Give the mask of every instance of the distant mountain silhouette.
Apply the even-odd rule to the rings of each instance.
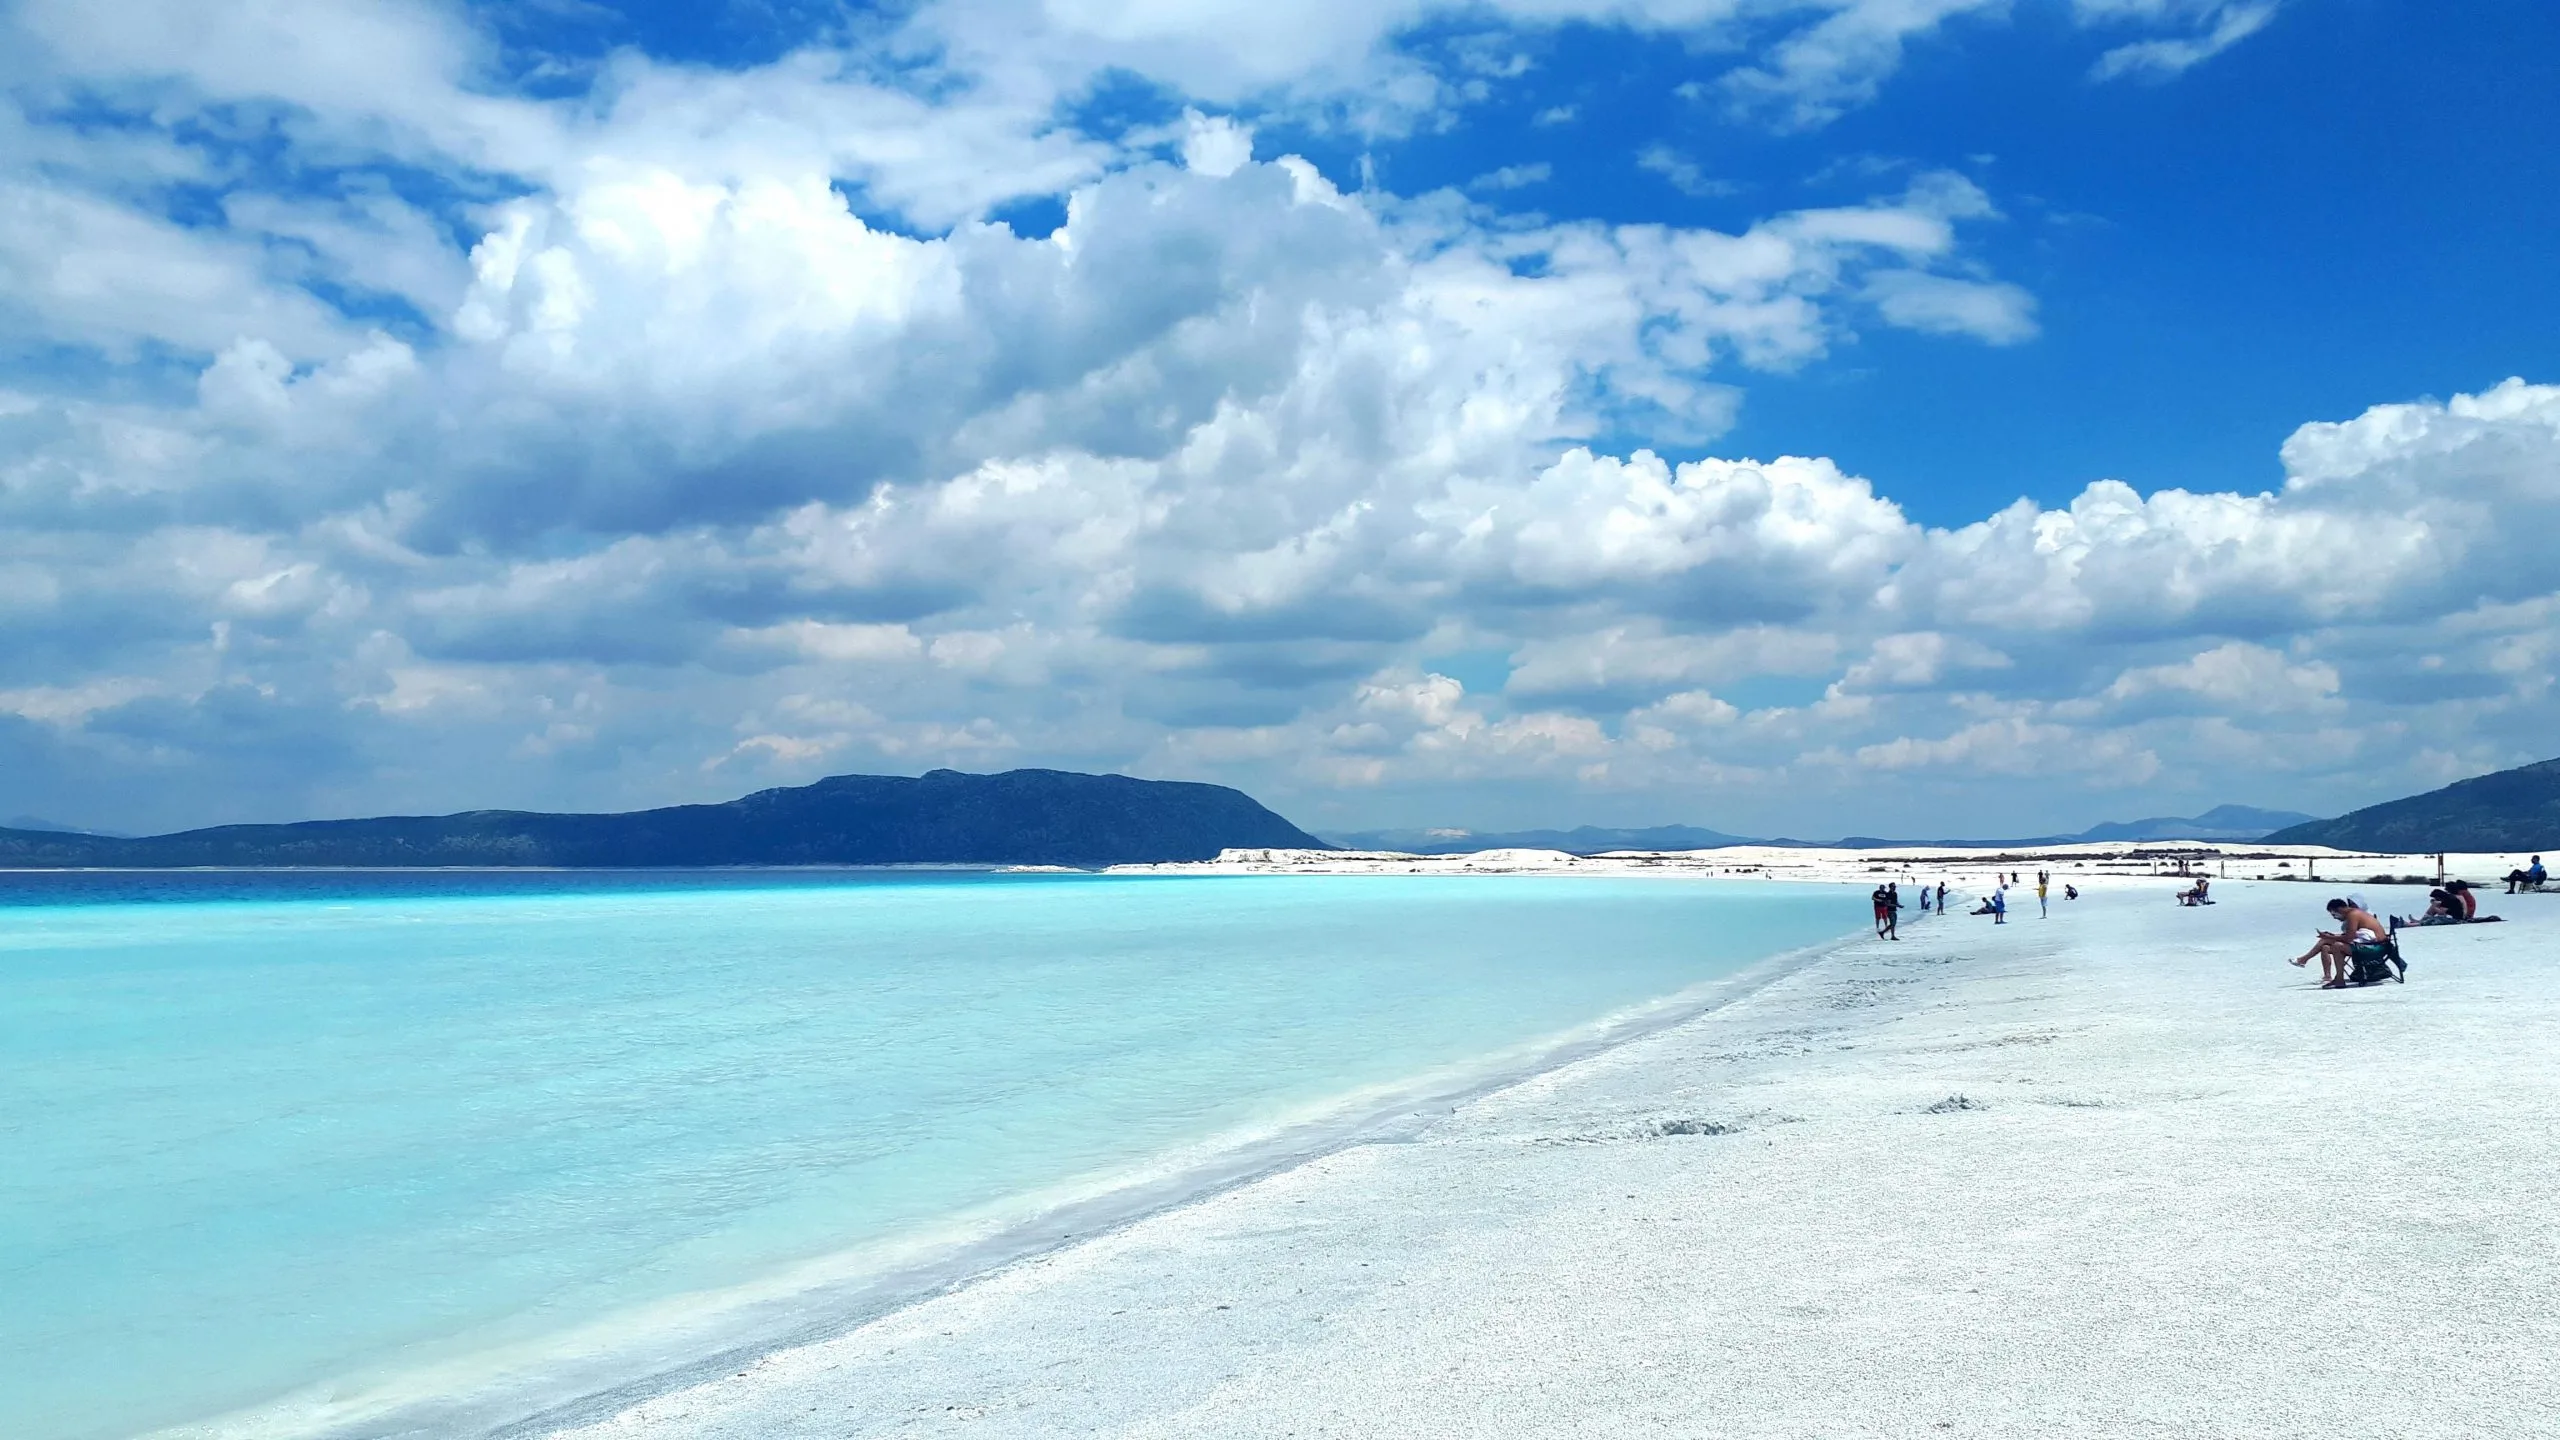
[[[1673,825],[1631,829],[1584,826],[1569,831],[1549,829],[1482,833],[1458,829],[1414,829],[1332,833],[1324,838],[1345,849],[1390,851],[1409,854],[1458,854],[1493,849],[1540,849],[1587,855],[1618,851],[1678,851],[1708,849],[1761,842],[1696,827]]]
[[[218,827],[139,839],[0,828],[0,868],[248,866],[514,866],[571,868],[970,863],[1078,865],[1209,859],[1227,847],[1328,848],[1240,791],[1221,786],[1027,769],[986,776],[939,769],[919,778],[850,775],[756,793],[730,802],[611,814],[552,814],[506,811]]]
[[[2326,845],[2341,849],[2408,854],[2448,851],[2517,852],[2560,849],[2560,758],[2464,780],[2434,791],[2357,810],[2338,818],[2295,825],[2267,837],[2271,842]]]
[[[2093,827],[2073,838],[2080,842],[2147,841],[2179,839],[2253,841],[2267,837],[2274,831],[2311,821],[2316,817],[2298,812],[2260,809],[2236,805],[2223,805],[2193,817],[2158,817],[2126,822],[2107,822]]]
[[[47,832],[81,835],[119,836],[119,832],[99,830],[60,822],[37,816],[20,815],[0,819],[0,829]]]
[[[1586,855],[1617,851],[1687,851],[1743,845],[1833,849],[1877,849],[1927,845],[1962,846],[2012,846],[2177,840],[2255,841],[2280,828],[2314,818],[2300,813],[2224,804],[2195,817],[2161,817],[2125,822],[2105,822],[2084,832],[2011,839],[1901,839],[1856,835],[1825,841],[1744,837],[1692,826],[1675,825],[1629,829],[1584,826],[1571,830],[1477,832],[1454,828],[1385,830],[1329,833],[1324,837],[1342,848],[1421,854],[1455,854],[1497,848],[1547,849]]]

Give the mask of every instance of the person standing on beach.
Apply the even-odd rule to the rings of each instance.
[[[1938,904],[1938,909],[1942,915],[1944,911],[1947,888],[1945,882],[1941,881],[1936,887]]]
[[[2050,872],[2039,870],[2036,892],[2039,903],[2040,918],[2049,918],[2048,899]]]
[[[2004,883],[1995,888],[1991,900],[1995,925],[2005,924],[2006,903],[2005,896],[2007,887]]]

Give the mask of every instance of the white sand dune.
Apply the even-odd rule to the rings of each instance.
[[[2158,884],[2103,886],[2044,920],[1932,919],[1809,965],[1720,1010],[1468,1104],[1414,1143],[1358,1146],[1005,1270],[837,1337],[647,1402],[577,1433],[595,1437],[1002,1436],[2550,1436],[2560,1428],[2560,896],[2489,897],[2512,923],[2410,933],[2410,983],[2323,994],[2281,960],[2302,949],[2330,887],[2231,883],[2212,909],[2179,909]],[[2369,890],[2378,908],[2415,909],[2423,889]]]

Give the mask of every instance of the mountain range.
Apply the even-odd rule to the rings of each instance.
[[[215,827],[148,837],[117,836],[19,817],[0,827],[0,868],[243,866],[426,866],[675,867],[750,865],[1011,864],[1095,865],[1212,858],[1224,848],[1343,848],[1443,855],[1502,847],[1580,852],[1697,850],[1756,844],[1873,848],[1899,844],[2039,844],[2216,840],[2320,845],[2387,853],[2560,851],[2560,758],[2483,776],[2325,821],[2295,812],[2223,805],[2198,815],[2102,823],[2079,833],[2008,840],[1891,840],[1861,835],[1827,843],[1753,838],[1687,825],[1476,832],[1451,827],[1308,834],[1238,790],[1214,785],[1033,769],[984,776],[940,769],[919,777],[845,775],[725,801],[608,815],[501,811]]]
[[[0,829],[0,868],[246,866],[399,867],[407,866],[700,867],[752,865],[1001,864],[1090,865],[1208,859],[1227,847],[1327,848],[1240,791],[1216,785],[1027,769],[986,776],[939,769],[920,777],[848,775],[758,792],[733,801],[613,814],[561,814],[503,811],[214,827],[152,837],[126,838],[52,830]]]
[[[1341,848],[1423,854],[1447,854],[1499,848],[1531,848],[1587,855],[1617,851],[1685,851],[1757,844],[1811,848],[1882,848],[1908,844],[1981,845],[2043,845],[2096,842],[2145,842],[2171,840],[2256,840],[2276,829],[2312,820],[2311,815],[2225,804],[2193,817],[2155,817],[2132,821],[2103,823],[2078,834],[1985,840],[1944,839],[1899,840],[1856,835],[1833,841],[1805,841],[1788,838],[1758,839],[1684,825],[1631,828],[1585,827],[1480,833],[1456,828],[1329,832],[1323,837]]]
[[[2357,810],[2340,817],[2294,825],[2266,838],[2279,843],[2325,845],[2341,849],[2411,854],[2451,851],[2506,853],[2560,850],[2560,758],[2463,780],[2434,791]]]

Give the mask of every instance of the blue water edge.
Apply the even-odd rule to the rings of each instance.
[[[775,1329],[792,1307],[1131,1185],[1162,1179],[1426,1083],[1481,1074],[1860,923],[1855,902],[1834,888],[1733,882],[1492,877],[1234,877],[730,872],[703,875],[409,874],[5,875],[0,886],[0,1433],[21,1440],[88,1440],[158,1432],[262,1436],[488,1424]]]

